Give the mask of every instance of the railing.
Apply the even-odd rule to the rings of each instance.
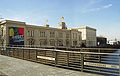
[[[119,50],[120,51],[119,49],[112,49],[96,48],[85,48],[77,49],[77,51],[72,51],[74,50],[73,48],[70,52],[70,50],[63,50],[51,49],[35,48],[16,47],[0,47],[0,54],[3,55],[4,55],[17,58],[23,59],[36,62],[39,63],[41,63],[55,66],[60,67],[68,68],[70,69],[79,70],[83,72],[89,72],[105,75],[107,75],[120,76],[120,52],[118,53],[108,53],[107,51],[115,50]],[[102,53],[105,52],[107,53]]]

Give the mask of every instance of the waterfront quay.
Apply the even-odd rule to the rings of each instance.
[[[98,74],[86,73],[82,72],[68,69],[60,68],[55,67],[42,64],[40,64],[28,61],[23,60],[10,57],[0,55],[0,69],[1,73],[0,71],[0,76],[95,76]],[[102,76],[100,75],[99,75],[97,76]]]
[[[35,65],[40,63],[41,64],[47,66],[56,68],[60,68],[68,70],[75,71],[81,73],[85,72],[84,73],[86,74],[87,73],[99,75],[114,76],[119,76],[120,74],[120,50],[118,49],[100,48],[82,48],[78,50],[78,48],[76,49],[66,49],[62,50],[58,49],[42,48],[38,48],[22,47],[1,47],[0,54],[3,55],[17,58],[34,62],[36,62]],[[109,51],[114,50],[114,52],[113,53],[103,52],[103,50],[105,51]],[[21,61],[21,65],[22,67],[22,63]],[[41,70],[44,68],[40,68]],[[78,76],[80,75],[79,73]],[[47,75],[42,75],[45,76]],[[24,69],[23,67],[22,69]],[[61,72],[60,74],[62,74]],[[75,76],[77,76],[76,74]],[[58,71],[59,73],[59,70]]]

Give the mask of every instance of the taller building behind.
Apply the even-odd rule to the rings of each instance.
[[[81,32],[82,38],[82,43],[83,43],[87,46],[89,47],[96,46],[96,29],[86,26],[79,26],[81,27],[73,28],[71,29],[76,29]]]

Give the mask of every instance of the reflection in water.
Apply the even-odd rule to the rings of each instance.
[[[120,64],[120,55],[108,55],[106,57],[104,57],[105,59],[104,61],[105,61],[105,64],[108,64],[119,67]],[[119,74],[119,70],[120,68],[117,68],[116,69],[114,68],[114,69],[113,68],[106,68],[106,70],[108,70],[108,71],[106,71],[106,72],[111,72],[111,73]],[[113,52],[114,54],[120,54],[120,50],[116,50],[115,52]],[[118,76],[118,75],[112,75],[112,74],[108,76]],[[111,70],[113,70],[112,72]],[[105,72],[105,71],[104,72]]]

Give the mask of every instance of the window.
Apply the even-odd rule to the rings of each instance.
[[[2,47],[4,45],[4,41],[2,41],[1,43]]]
[[[28,29],[27,34],[27,36],[30,36],[30,31]]]
[[[4,31],[2,27],[1,32],[2,32],[2,36],[4,35],[3,32],[4,34],[3,30]]]
[[[47,41],[45,39],[41,39],[40,42],[40,46],[42,46],[47,45]]]
[[[77,41],[73,41],[73,45],[76,46],[77,45]]]
[[[34,46],[35,40],[33,39],[29,39],[28,41],[28,45],[31,47],[33,44]]]
[[[0,42],[2,47],[4,44],[4,39],[0,39],[2,40]]]
[[[70,42],[69,44],[69,40],[66,40],[66,46],[69,46]]]
[[[59,33],[59,38],[63,38],[63,33]]]
[[[62,40],[58,40],[58,46],[63,46],[63,41]]]
[[[66,38],[70,38],[70,34],[66,34]]]
[[[4,31],[2,26],[0,29],[0,35],[3,36],[3,31]]]
[[[73,39],[77,39],[77,33],[73,33]]]
[[[54,40],[50,40],[50,44],[51,46],[55,46],[55,41]]]
[[[73,40],[74,38],[74,32],[73,34]]]
[[[55,32],[50,32],[50,37],[55,37]]]
[[[77,39],[77,32],[76,35],[75,33],[76,37],[75,38]]]
[[[79,41],[81,41],[81,36],[79,34]]]
[[[31,31],[31,36],[34,36],[34,30]]]
[[[27,34],[29,37],[33,37],[34,35],[34,30],[28,30]]]
[[[41,31],[40,30],[39,36],[41,37],[45,37],[45,32]]]

